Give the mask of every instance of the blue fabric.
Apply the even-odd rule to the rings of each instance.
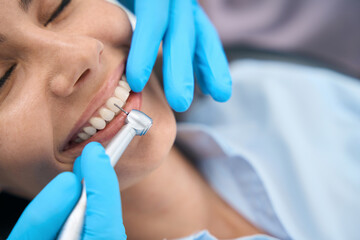
[[[190,236],[179,239],[177,240],[215,240],[218,238],[216,238],[207,231],[203,231]],[[274,238],[269,236],[263,235],[252,235],[254,236],[243,237],[235,239],[233,240],[277,240]]]
[[[212,101],[208,98],[198,98],[185,117],[187,123],[178,124],[178,141],[197,161],[197,165],[214,189],[234,208],[256,225],[271,235],[283,239],[360,239],[359,217],[360,213],[360,81],[326,69],[279,62],[248,60],[232,62],[230,69],[233,79],[233,96],[229,102],[221,104]]]

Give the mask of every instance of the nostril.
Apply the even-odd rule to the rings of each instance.
[[[103,54],[104,50],[104,44],[101,42],[99,42],[98,47],[99,50],[98,55],[98,59],[99,61],[97,62],[101,63],[101,58]]]
[[[101,64],[101,60],[102,56],[104,50],[101,50],[99,53],[99,55],[98,60],[99,58],[98,63]]]
[[[83,73],[80,77],[75,84],[75,86],[79,85],[80,84],[83,82],[84,82],[84,81],[90,73],[90,69],[88,69],[84,72]]]

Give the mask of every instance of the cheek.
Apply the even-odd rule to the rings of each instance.
[[[20,113],[16,111],[10,112],[10,110],[5,118],[3,113],[0,122],[2,123],[0,129],[0,151],[1,155],[0,162],[0,179],[5,188],[12,192],[25,197],[32,197],[42,189],[58,172],[56,164],[53,157],[53,146],[52,131],[45,115],[35,109],[28,109],[25,111],[21,110]],[[21,104],[16,105],[21,106]]]
[[[160,166],[166,158],[174,142],[176,133],[176,125],[174,121],[171,121],[172,117],[167,119],[170,120],[166,122],[164,117],[164,122],[155,122],[151,130],[144,136],[138,137],[131,143],[121,159],[119,161],[115,168],[117,173],[120,185],[120,189],[124,190],[125,189],[136,183]]]
[[[161,165],[161,164],[167,156],[174,142],[176,134],[176,124],[173,112],[172,111],[167,104],[161,88],[156,79],[151,79],[147,85],[143,93],[143,99],[142,110],[153,119],[153,125],[146,135],[140,137],[136,137],[131,143],[118,163],[116,169],[121,189],[123,190],[137,182]]]
[[[32,197],[38,193],[49,181],[59,173],[58,167],[52,153],[52,146],[47,143],[35,138],[35,135],[28,137],[30,135],[24,134],[21,139],[15,139],[15,141],[8,141],[1,148],[2,156],[0,162],[0,168],[1,182],[5,187],[8,190],[24,197]],[[7,151],[2,151],[4,146]],[[40,138],[42,136],[36,136]]]

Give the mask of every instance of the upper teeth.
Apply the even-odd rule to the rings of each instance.
[[[123,75],[112,97],[109,98],[106,102],[106,107],[101,107],[96,115],[89,120],[88,124],[89,126],[84,127],[81,132],[78,133],[75,142],[81,142],[88,139],[92,136],[99,130],[104,129],[109,122],[114,118],[116,114],[120,111],[114,104],[116,104],[122,108],[125,104],[127,99],[128,99],[131,89],[128,83],[127,83],[125,75]]]
[[[124,102],[118,98],[116,97],[111,97],[111,98],[107,100],[106,105],[109,109],[115,113],[117,113],[121,110],[115,106],[115,104],[121,107],[124,105]]]
[[[114,112],[104,107],[102,107],[99,111],[100,116],[106,121],[110,121],[114,118],[115,114]]]

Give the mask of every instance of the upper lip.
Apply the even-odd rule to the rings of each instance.
[[[65,147],[73,137],[74,135],[78,133],[81,129],[89,120],[100,107],[104,105],[106,100],[111,96],[119,80],[124,72],[125,64],[125,60],[121,63],[115,69],[110,76],[109,76],[100,89],[92,99],[85,110],[77,121],[65,140],[62,146],[63,150]]]

